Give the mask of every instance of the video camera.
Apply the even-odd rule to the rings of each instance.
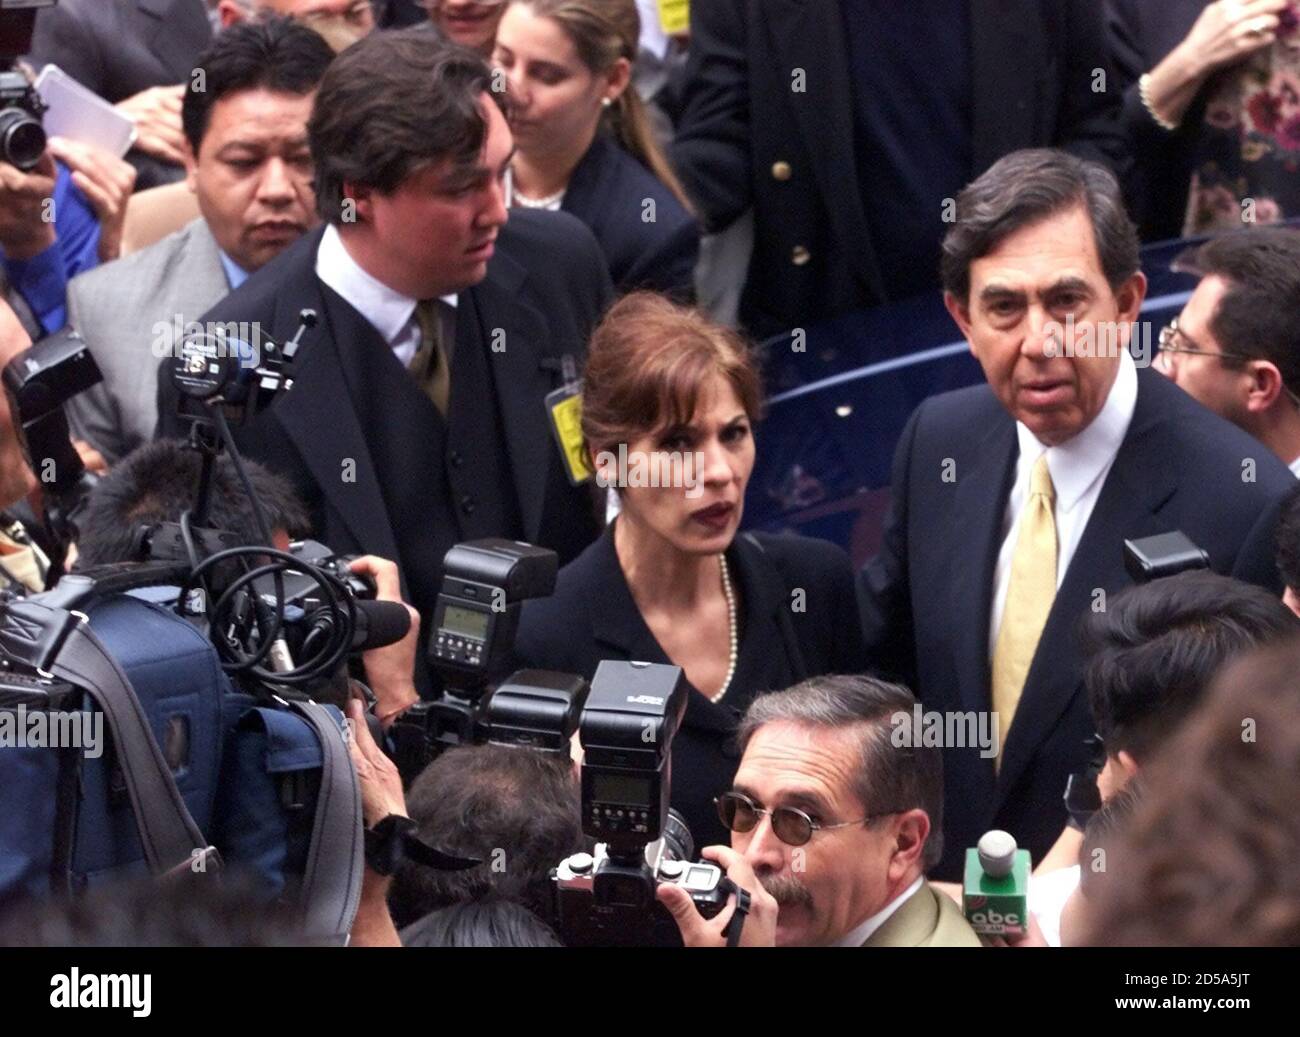
[[[341,706],[351,694],[347,664],[363,651],[398,641],[409,631],[409,614],[402,603],[377,601],[374,583],[349,571],[348,561],[313,540],[296,543],[286,552],[271,548],[272,535],[235,448],[227,417],[245,421],[292,384],[291,361],[305,330],[315,325],[315,312],[304,310],[296,337],[282,348],[273,342],[260,343],[262,363],[247,363],[250,346],[225,336],[193,335],[181,342],[168,372],[186,401],[205,403],[191,414],[190,445],[202,458],[195,502],[177,521],[142,527],[136,534],[132,559],[63,577],[51,599],[66,610],[93,596],[161,588],[160,597],[212,639],[225,671],[249,692],[284,697],[310,697]],[[39,472],[33,433],[71,453],[66,464],[55,464],[61,480],[82,469],[69,440],[61,403],[99,380],[99,373],[82,339],[72,330],[40,342],[8,364],[3,379],[29,443],[29,456]],[[231,532],[207,528],[213,468],[224,447],[244,487],[261,544],[246,544]]]
[[[440,698],[416,704],[394,723],[389,731],[399,772],[408,784],[442,750],[457,745],[489,742],[526,747],[567,755],[589,685],[580,677],[539,670],[520,670],[491,687],[510,659],[523,601],[549,595],[554,589],[559,561],[553,551],[495,537],[455,545],[444,557],[444,577],[427,646],[427,660],[444,681]]]
[[[35,167],[46,150],[47,140],[42,121],[46,106],[26,75],[17,66],[17,59],[30,51],[37,10],[54,6],[57,0],[0,0],[0,160],[27,172]]]
[[[562,861],[554,872],[557,929],[566,946],[681,946],[680,933],[669,911],[655,899],[659,884],[673,882],[689,893],[703,917],[716,917],[734,893],[739,904],[728,934],[732,943],[737,940],[750,897],[711,862],[694,862],[694,841],[682,817],[669,808],[671,779],[671,744],[686,709],[687,687],[680,667],[639,662],[603,661],[597,669],[581,716],[580,737],[584,753],[582,768],[582,815],[584,832],[598,841],[593,854],[577,853]]]

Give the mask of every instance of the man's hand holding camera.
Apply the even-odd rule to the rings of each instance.
[[[365,652],[362,658],[367,678],[376,697],[375,715],[386,729],[403,712],[419,700],[413,679],[416,657],[420,642],[420,615],[413,607],[406,605],[411,618],[411,626],[406,636],[394,644]],[[399,574],[395,562],[373,556],[364,556],[353,561],[349,566],[354,573],[370,576],[375,582],[377,600],[402,603]]]
[[[55,160],[61,161],[69,170],[72,182],[86,197],[100,224],[98,256],[102,263],[119,257],[127,204],[134,188],[136,173],[130,164],[97,147],[67,139],[50,138],[48,148],[34,168],[25,172],[8,163],[0,162],[0,246],[11,260],[30,260],[56,244],[57,236],[53,195],[58,174]]]
[[[346,704],[350,732],[349,746],[361,793],[363,822],[368,830],[389,816],[407,817],[407,812],[400,776],[395,765],[375,742],[366,723],[363,703],[354,697]],[[351,933],[350,945],[355,946],[399,946],[400,942],[387,907],[387,893],[392,879],[366,866],[363,876],[361,899]]]
[[[719,845],[703,848],[702,857],[718,864],[734,884],[750,894],[749,914],[744,918],[739,946],[774,946],[779,906],[776,901],[761,884],[743,855],[729,847]],[[726,931],[736,910],[736,898],[733,894],[726,907],[713,918],[708,920],[699,913],[689,893],[677,885],[662,882],[658,887],[656,897],[672,914],[687,947],[721,947],[727,944]]]
[[[54,245],[56,238],[52,199],[57,174],[53,156],[47,151],[33,170],[25,172],[6,162],[0,162],[0,246],[8,258],[15,260],[30,260]]]

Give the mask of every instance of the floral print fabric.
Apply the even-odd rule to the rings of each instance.
[[[1295,0],[1283,14],[1276,42],[1210,82],[1205,118],[1198,142],[1184,231],[1186,237],[1258,224],[1266,224],[1300,216],[1300,0]]]

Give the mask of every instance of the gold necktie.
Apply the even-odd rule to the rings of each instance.
[[[1012,562],[1007,597],[995,645],[992,666],[992,705],[998,717],[999,743],[997,762],[999,767],[1007,736],[1033,658],[1056,593],[1057,538],[1054,516],[1054,489],[1044,453],[1034,465],[1031,475],[1029,495],[1023,510]]]
[[[418,301],[415,316],[421,330],[421,342],[408,367],[417,382],[442,414],[446,418],[448,406],[450,383],[450,374],[447,354],[443,344],[443,325],[440,299]]]

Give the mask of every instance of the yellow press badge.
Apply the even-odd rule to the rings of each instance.
[[[689,29],[689,0],[657,0],[658,4],[660,24],[664,32],[669,35],[676,35],[686,33]]]
[[[590,479],[593,474],[584,451],[581,427],[581,393],[575,385],[567,385],[548,394],[545,402],[559,449],[565,464],[566,473],[572,485],[578,485]]]

